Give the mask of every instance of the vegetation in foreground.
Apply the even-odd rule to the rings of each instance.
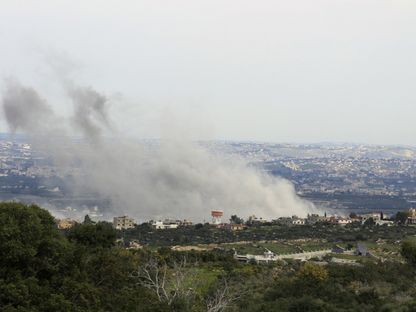
[[[1,311],[211,311],[416,311],[416,244],[414,240],[407,240],[401,244],[401,254],[406,261],[364,261],[357,266],[315,262],[282,261],[267,265],[245,264],[237,263],[227,250],[194,251],[180,252],[163,247],[157,249],[127,250],[116,245],[116,233],[109,223],[102,222],[95,224],[88,222],[78,225],[66,232],[60,232],[56,227],[54,219],[47,211],[35,206],[30,206],[14,203],[1,203],[0,208],[0,307]]]

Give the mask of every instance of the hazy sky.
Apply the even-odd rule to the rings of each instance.
[[[70,113],[50,65],[70,61],[71,77],[79,83],[91,85],[110,96],[114,120],[121,132],[144,137],[158,137],[170,131],[172,123],[196,138],[211,138],[295,142],[338,141],[416,145],[416,0],[392,0],[292,0],[256,1],[234,0],[116,1],[0,0],[0,74],[3,78],[14,77],[24,84],[34,86],[62,114]],[[2,116],[0,130],[7,129]]]

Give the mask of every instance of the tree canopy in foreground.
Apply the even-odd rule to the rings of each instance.
[[[333,264],[321,265],[314,262],[282,261],[267,265],[245,264],[237,263],[229,253],[219,250],[199,252],[195,251],[177,252],[165,247],[157,249],[127,250],[116,244],[116,233],[109,223],[104,222],[80,224],[67,231],[58,231],[53,217],[45,210],[33,205],[29,206],[17,203],[0,203],[0,310],[9,312],[26,311],[180,311],[198,312],[243,311],[253,312],[286,311],[416,311],[416,246],[414,240],[404,241],[401,251],[405,262],[367,260],[356,266]]]

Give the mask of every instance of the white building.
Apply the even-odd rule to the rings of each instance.
[[[352,223],[352,219],[346,218],[340,218],[336,220],[336,223],[340,225],[344,225]]]
[[[134,228],[135,223],[133,218],[129,218],[128,216],[123,216],[119,217],[114,217],[113,220],[113,227],[120,230],[123,229],[127,229]]]
[[[382,225],[393,226],[394,224],[394,222],[389,220],[376,220],[375,223],[377,225]]]
[[[377,222],[377,221],[382,219],[381,217],[381,213],[370,213],[368,214],[363,214],[358,216],[361,218],[361,221],[363,225],[367,220],[371,218],[376,222]]]
[[[293,218],[292,220],[292,224],[295,225],[305,225],[305,219],[301,218]]]
[[[167,220],[161,221],[153,221],[151,225],[157,229],[175,229],[179,227],[180,221],[165,219]]]
[[[257,217],[254,215],[250,216],[249,215],[248,222],[248,223],[255,224],[260,224],[268,222],[267,220],[262,218],[263,217]]]

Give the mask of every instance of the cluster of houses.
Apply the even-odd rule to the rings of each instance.
[[[180,226],[189,226],[194,224],[190,221],[188,220],[184,220],[164,219],[166,220],[151,221],[149,222],[152,227],[156,229],[175,229],[179,227]],[[128,216],[124,216],[120,217],[114,217],[113,220],[113,224],[114,228],[121,230],[123,230],[133,228],[136,224],[133,218],[129,218]]]
[[[270,221],[262,218],[259,218],[253,215],[248,218],[246,222],[240,222],[236,223],[231,220],[228,224],[221,221],[222,212],[220,215],[217,210],[215,213],[211,225],[221,229],[236,231],[242,230],[252,225],[259,225],[267,223],[286,225],[303,225],[321,223],[328,223],[340,225],[346,225],[355,222],[365,224],[370,218],[375,225],[385,225],[390,226],[394,224],[394,222],[386,218],[382,212],[378,212],[365,214],[355,215],[347,217],[339,216],[327,216],[326,213],[322,216],[317,214],[310,214],[305,218],[301,218],[296,216],[288,217],[282,217],[278,219]],[[181,226],[192,225],[192,222],[185,220],[175,220],[167,219],[163,221],[151,221],[151,225],[156,229],[175,229]],[[415,217],[414,220],[414,224],[416,224],[416,210],[413,209]]]
[[[393,225],[394,222],[385,218],[383,212],[376,212],[367,214],[353,215],[348,217],[338,216],[327,216],[326,213],[322,216],[315,214],[310,214],[305,218],[300,218],[296,216],[288,217],[282,217],[274,221],[275,223],[289,225],[300,225],[321,223],[325,222],[328,223],[340,225],[346,225],[354,222],[358,222],[363,224],[367,221],[371,219],[376,225]]]

